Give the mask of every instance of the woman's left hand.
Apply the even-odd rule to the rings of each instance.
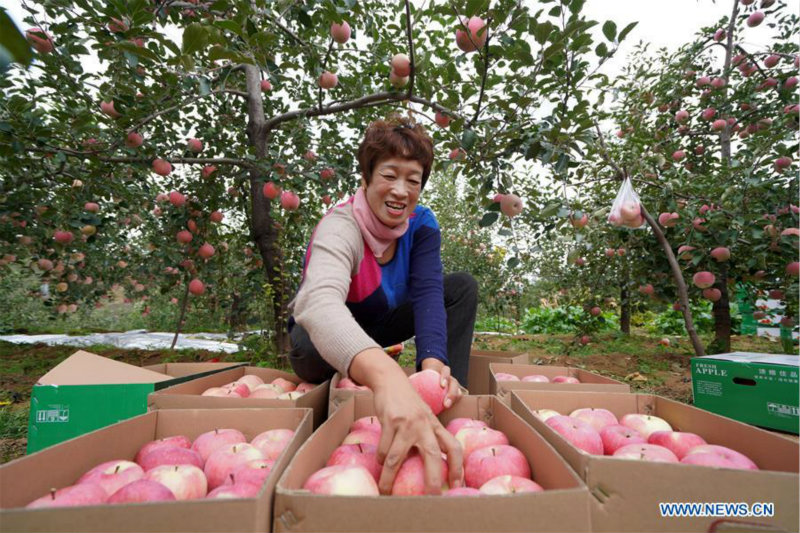
[[[423,360],[421,366],[422,370],[432,369],[440,373],[442,377],[441,386],[447,388],[447,393],[443,403],[446,410],[451,407],[461,398],[462,394],[460,385],[457,379],[451,375],[450,367],[446,365],[439,360],[434,358],[428,358]]]

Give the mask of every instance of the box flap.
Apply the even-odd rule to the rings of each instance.
[[[800,359],[797,355],[785,354],[770,354],[747,352],[731,352],[733,353],[718,354],[700,357],[694,359],[706,359],[723,360],[741,363],[775,364],[782,365],[800,367]]]
[[[172,377],[91,353],[79,350],[52,369],[39,379],[37,385],[89,385],[112,384],[154,383],[170,380]]]

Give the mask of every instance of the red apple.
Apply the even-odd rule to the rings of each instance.
[[[681,459],[681,463],[698,465],[751,470],[759,470],[758,466],[748,457],[739,452],[723,446],[706,444],[697,446],[690,449],[685,456]]]
[[[191,449],[197,452],[205,462],[214,451],[228,445],[247,442],[246,438],[242,432],[236,429],[217,429],[203,433],[198,436],[192,444]]]
[[[136,503],[155,501],[172,501],[176,500],[175,496],[170,489],[160,483],[149,479],[144,478],[128,484],[118,490],[108,499],[106,503],[111,504]]]
[[[285,392],[291,392],[297,389],[297,385],[293,382],[279,376],[270,383],[281,388]]]
[[[295,210],[299,208],[300,200],[299,196],[293,192],[289,191],[283,191],[280,195],[280,202],[282,207],[287,210]]]
[[[209,216],[209,220],[212,222],[217,223],[221,222],[223,219],[223,213],[219,211],[213,211]]]
[[[230,474],[241,465],[253,460],[264,459],[263,454],[259,449],[252,445],[247,443],[237,443],[224,445],[211,453],[207,460],[203,469],[208,480],[208,487],[211,490],[223,484]]]
[[[623,415],[620,420],[620,424],[638,431],[646,440],[654,431],[672,431],[673,429],[667,421],[657,416],[634,413]]]
[[[402,496],[425,495],[425,468],[422,457],[417,454],[408,456],[397,472],[392,488],[391,493],[394,496]],[[449,469],[445,458],[440,458],[441,468],[440,474],[441,490],[443,491],[449,489],[448,482]]]
[[[516,194],[505,194],[500,202],[500,209],[503,214],[511,218],[521,213],[523,209],[523,205],[521,200]]]
[[[338,85],[338,79],[337,75],[328,71],[324,71],[320,76],[318,81],[319,85],[322,89],[332,89]]]
[[[482,48],[486,43],[488,36],[488,29],[484,20],[478,17],[474,16],[469,18],[464,17],[460,17],[460,22],[458,28],[455,33],[456,43],[459,48],[465,52],[471,52]]]
[[[533,492],[540,492],[544,490],[539,484],[528,478],[511,475],[502,475],[489,480],[481,486],[479,490],[481,494],[500,495]]]
[[[679,460],[681,459],[694,447],[707,444],[705,440],[700,436],[690,432],[668,431],[654,431],[648,438],[648,443],[662,446],[672,451]]]
[[[222,390],[230,391],[242,398],[250,397],[250,389],[247,384],[236,381],[222,386]]]
[[[711,287],[715,282],[716,278],[711,272],[705,271],[701,271],[694,274],[693,278],[693,282],[695,286],[699,288],[704,289]]]
[[[264,184],[262,191],[265,197],[271,200],[277,198],[281,193],[281,189],[274,184],[274,183],[270,181]]]
[[[548,418],[545,422],[548,426],[558,433],[566,440],[579,449],[591,454],[603,455],[603,443],[598,431],[593,428],[590,424],[579,419],[561,415],[557,415]]]
[[[205,165],[201,170],[201,176],[204,178],[208,178],[214,174],[217,170],[217,167],[212,165]]]
[[[42,54],[46,54],[51,53],[54,49],[54,44],[51,36],[41,28],[35,27],[28,29],[25,33],[26,39],[30,42],[32,47],[38,52]]]
[[[377,460],[377,446],[369,443],[362,443],[358,444],[347,444],[337,447],[331,455],[325,466],[344,465],[360,465],[367,469],[375,479],[376,483],[379,481],[382,469],[382,465]]]
[[[677,111],[675,115],[675,121],[679,123],[685,122],[689,118],[689,114],[686,110],[682,109],[678,111]]]
[[[155,448],[142,456],[139,463],[144,470],[146,472],[158,466],[165,465],[176,465],[187,464],[196,466],[202,468],[204,461],[200,454],[193,450],[174,445]]]
[[[171,173],[173,169],[171,163],[165,160],[160,158],[155,158],[152,163],[152,169],[155,173],[163,176],[167,176]]]
[[[465,460],[476,450],[489,446],[505,445],[509,444],[508,438],[503,432],[487,427],[482,427],[468,426],[460,429],[455,435],[456,440],[461,444],[463,451],[463,457]]]
[[[187,149],[193,152],[198,153],[203,150],[203,144],[201,140],[196,138],[192,138],[187,141]]]
[[[442,375],[432,369],[428,369],[416,373],[409,376],[409,380],[412,386],[425,403],[429,406],[435,415],[440,414],[445,408],[443,403],[447,393],[446,387],[442,386]]]
[[[186,244],[192,241],[193,236],[191,232],[187,230],[180,230],[176,235],[176,239],[179,243]]]
[[[186,196],[181,193],[177,191],[171,191],[168,196],[169,201],[173,206],[178,207],[182,207],[186,202]]]
[[[391,67],[396,76],[401,77],[405,77],[410,75],[411,71],[411,65],[409,57],[405,54],[399,53],[393,56],[390,62]]]
[[[749,27],[755,27],[761,24],[765,18],[765,14],[760,11],[756,11],[751,14],[747,18],[746,22]]]
[[[512,374],[501,372],[496,374],[495,375],[495,379],[498,381],[520,381],[520,378],[517,376]]]
[[[306,382],[302,382],[297,385],[297,387],[294,392],[305,393],[314,389],[318,386],[317,384]]]
[[[326,168],[321,171],[320,172],[320,178],[324,180],[326,180],[331,179],[335,177],[335,170],[332,168]]]
[[[306,481],[303,486],[304,489],[316,494],[340,495],[345,496],[378,496],[379,492],[377,484],[372,475],[366,468],[356,465],[336,465],[323,468],[313,473]]]
[[[271,90],[272,86],[270,81],[266,79],[260,81],[260,88],[263,92],[267,92]]]
[[[276,460],[282,453],[293,437],[295,432],[289,429],[281,429],[279,428],[265,431],[257,435],[251,442],[252,445],[261,451],[265,460]]]
[[[278,396],[278,399],[285,400],[290,400],[294,401],[304,395],[301,393],[294,391],[290,391],[292,392],[287,392],[283,393]]]
[[[620,424],[604,427],[600,432],[601,439],[603,444],[603,450],[605,455],[612,455],[618,449],[629,444],[644,444],[648,441],[636,430]]]
[[[145,473],[141,466],[131,461],[123,460],[113,460],[102,463],[83,474],[75,484],[81,484],[90,483],[100,485],[106,492],[107,496],[114,494],[117,490],[131,482],[135,481],[144,477]]]
[[[574,410],[569,416],[582,420],[592,426],[595,430],[599,432],[605,427],[619,424],[617,417],[609,410],[602,408],[582,408]]]
[[[714,288],[707,288],[702,291],[703,297],[713,302],[719,301],[722,296],[721,290]]]
[[[435,121],[438,126],[442,128],[445,128],[449,126],[451,120],[449,116],[446,115],[440,111],[435,112]]]
[[[68,231],[58,230],[54,232],[53,240],[60,244],[67,244],[71,243],[74,239],[74,234]]]
[[[617,449],[611,456],[617,458],[648,461],[658,462],[677,463],[678,459],[672,451],[662,446],[644,443],[645,444],[629,444]]]
[[[197,279],[192,279],[189,284],[189,292],[194,295],[202,295],[205,291],[205,286],[201,280]]]
[[[121,115],[115,108],[113,99],[109,101],[102,101],[100,104],[101,111],[105,114],[113,118],[119,118]]]
[[[64,507],[70,507],[92,505],[98,505],[106,502],[108,496],[104,488],[97,484],[91,483],[83,483],[70,486],[57,490],[52,489],[50,493],[35,500],[26,505],[26,508],[41,508]]]
[[[558,375],[552,378],[551,383],[557,383],[576,384],[581,382],[577,378],[569,376]]]
[[[354,421],[350,428],[350,431],[363,430],[367,430],[374,431],[381,434],[382,429],[381,424],[377,416],[367,416],[366,417],[362,417]]]
[[[253,460],[237,467],[225,481],[223,486],[248,483],[261,487],[271,472],[275,462],[276,461],[264,459],[262,460]]]
[[[134,460],[137,464],[141,464],[141,458],[149,452],[159,448],[163,448],[171,446],[176,446],[190,449],[192,445],[192,441],[188,439],[188,437],[181,435],[177,435],[151,441],[143,445],[139,450]]]
[[[479,428],[488,426],[485,422],[478,420],[467,418],[460,417],[452,419],[446,426],[446,430],[454,436],[462,429],[468,427],[475,427]]]
[[[256,375],[252,374],[246,374],[240,378],[235,382],[240,383],[245,383],[252,392],[257,387],[264,384],[263,379]]]
[[[357,391],[366,390],[370,390],[368,387],[356,384],[352,379],[346,377],[342,377],[337,384],[337,389],[352,390],[359,390]]]
[[[371,444],[377,446],[380,444],[381,433],[375,431],[371,429],[361,429],[350,432],[342,442],[342,444],[358,444],[362,443]]]
[[[531,479],[531,470],[526,458],[517,448],[509,445],[499,445],[486,447],[476,450],[464,460],[465,485],[474,488],[479,488],[492,478],[503,475],[511,475]]]
[[[710,256],[714,258],[717,262],[724,262],[730,260],[730,250],[726,247],[717,247],[710,252]]]
[[[207,493],[207,479],[202,469],[196,466],[185,464],[178,465],[164,465],[149,469],[144,478],[160,483],[171,490],[177,500],[186,500],[204,498]]]
[[[350,39],[351,35],[351,29],[347,21],[342,21],[342,23],[332,23],[330,28],[330,32],[332,39],[336,42],[340,44],[344,44]]]
[[[547,376],[533,374],[535,375],[530,375],[522,377],[521,380],[523,382],[539,382],[546,383],[551,381]]]
[[[235,483],[231,485],[222,485],[214,489],[207,494],[207,499],[223,499],[254,498],[258,495],[262,486],[254,483],[244,482],[242,483]]]
[[[229,387],[210,387],[203,392],[200,396],[222,397],[226,397],[241,398],[241,395]]]

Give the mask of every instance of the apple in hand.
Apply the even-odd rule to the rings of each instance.
[[[456,440],[461,444],[463,451],[463,458],[466,460],[474,451],[488,446],[503,445],[509,444],[508,438],[503,432],[487,427],[464,427],[455,434]]]
[[[693,447],[708,444],[701,436],[689,432],[667,431],[654,431],[648,438],[647,443],[663,446],[673,452],[680,461]]]
[[[379,496],[378,485],[368,470],[361,466],[355,465],[336,465],[322,468],[311,475],[303,485],[304,489],[316,494],[351,496]]]
[[[489,480],[480,487],[479,491],[484,494],[497,495],[511,494],[529,492],[540,492],[544,490],[539,484],[528,478],[511,475],[502,475]]]
[[[580,419],[590,424],[595,430],[599,432],[606,426],[619,424],[617,417],[609,410],[602,408],[581,408],[574,411],[568,416]]]
[[[681,463],[688,464],[728,468],[751,470],[759,470],[758,466],[748,457],[737,451],[723,446],[706,444],[694,447],[681,459]]]
[[[170,489],[177,500],[186,500],[204,498],[208,490],[206,477],[203,471],[195,465],[164,465],[153,468],[146,473],[145,478],[160,483]]]
[[[206,462],[204,467],[204,471],[208,480],[208,487],[212,490],[223,484],[230,474],[238,467],[250,461],[260,459],[264,459],[262,452],[253,445],[246,443],[237,443],[223,446],[212,453]]]
[[[199,453],[204,462],[208,460],[208,458],[213,452],[222,447],[227,445],[247,442],[247,439],[241,431],[234,429],[217,429],[203,433],[196,438],[192,444],[192,449]]]
[[[602,440],[598,432],[589,424],[583,420],[561,415],[549,417],[545,423],[574,446],[590,454],[603,455],[603,445]]]
[[[423,400],[431,409],[435,415],[440,414],[445,408],[443,403],[447,393],[447,388],[441,385],[442,377],[440,373],[431,369],[427,369],[408,376],[412,386]]]
[[[171,446],[156,449],[148,453],[141,458],[141,462],[139,463],[144,470],[146,472],[153,468],[163,465],[176,465],[187,464],[196,466],[202,468],[204,462],[200,454],[193,450],[184,448],[177,446]]]
[[[163,448],[169,446],[176,446],[191,449],[192,441],[185,436],[181,435],[176,435],[148,442],[141,447],[134,460],[135,462],[140,464],[141,458],[149,452],[159,448]]]
[[[251,441],[252,445],[260,450],[264,456],[264,459],[270,459],[274,460],[278,458],[294,436],[294,431],[289,429],[273,429],[262,432]]]
[[[531,470],[526,458],[520,450],[510,445],[496,445],[479,449],[470,454],[464,461],[465,483],[468,487],[479,488],[492,478],[503,475],[510,475],[531,478]]]
[[[675,463],[679,462],[677,457],[668,449],[662,446],[644,443],[642,444],[628,444],[616,450],[611,456],[618,458],[649,461]]]
[[[461,417],[452,419],[447,425],[445,429],[449,432],[454,436],[462,429],[468,427],[475,427],[479,428],[488,426],[484,421]]]
[[[50,493],[35,500],[26,505],[26,508],[72,507],[90,505],[98,505],[106,502],[108,496],[105,489],[101,486],[95,483],[83,483],[62,488],[58,490],[52,489]]]
[[[128,484],[118,490],[105,502],[109,504],[136,503],[154,501],[172,501],[176,500],[175,496],[171,490],[162,484],[149,479],[144,478]]]
[[[113,460],[102,463],[88,471],[79,478],[76,484],[92,483],[100,485],[106,492],[107,496],[111,496],[120,488],[132,482],[144,477],[145,473],[141,466],[137,463],[125,460]]]
[[[390,494],[400,496],[425,495],[425,468],[422,456],[416,453],[408,456],[398,470]],[[449,470],[446,459],[441,458],[441,469],[440,473],[441,489],[443,491],[449,488],[448,482]]]
[[[367,443],[361,443],[359,444],[348,444],[342,445],[335,449],[328,460],[325,466],[344,465],[360,465],[367,469],[375,479],[376,483],[379,481],[382,469],[382,465],[377,460],[377,446]]]
[[[612,455],[617,449],[630,444],[644,444],[648,441],[637,431],[626,426],[619,424],[604,427],[600,432],[604,453],[606,455]]]
[[[656,416],[634,413],[623,415],[620,424],[636,430],[646,439],[655,431],[672,431],[673,429],[666,420]]]

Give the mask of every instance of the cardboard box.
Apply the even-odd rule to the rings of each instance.
[[[42,376],[32,390],[28,432],[27,453],[31,453],[49,446],[147,411],[147,395],[155,390],[192,379],[199,375],[207,375],[241,363],[202,363],[159,365],[143,368],[79,350]]]
[[[490,363],[490,393],[499,396],[506,404],[510,404],[510,393],[514,390],[530,390],[571,391],[576,392],[585,391],[608,392],[630,392],[630,386],[617,380],[581,369],[572,367]],[[498,373],[507,373],[521,378],[525,376],[536,374],[544,375],[551,379],[559,375],[577,378],[581,383],[576,384],[560,383],[549,383],[506,381],[498,381],[495,376]]]
[[[511,443],[525,454],[532,468],[533,478],[547,490],[537,493],[475,497],[408,496],[352,497],[314,495],[300,488],[311,474],[324,466],[331,453],[342,441],[356,418],[375,415],[371,398],[357,395],[338,409],[320,429],[304,444],[277,483],[273,527],[276,532],[345,531],[455,531],[463,532],[500,531],[589,531],[588,493],[576,475],[547,443],[497,398],[488,396],[466,396],[439,417],[443,424],[456,417],[469,417],[483,420],[493,427],[506,433]]]
[[[327,410],[329,381],[319,385],[295,400],[236,398],[201,396],[202,392],[211,387],[217,387],[234,381],[247,374],[253,374],[268,383],[279,377],[299,384],[302,380],[294,374],[275,369],[246,366],[226,370],[204,377],[162,389],[149,395],[148,400],[148,409],[196,409],[266,407],[273,408],[289,408],[296,407],[313,409],[314,428],[318,427],[326,418]]]
[[[750,424],[798,434],[800,418],[800,390],[799,386],[800,360],[797,355],[787,355],[735,352],[691,359],[694,406]]]
[[[0,466],[0,531],[67,531],[115,532],[242,531],[265,532],[270,530],[273,492],[275,483],[301,444],[312,433],[311,412],[307,409],[192,409],[188,410],[162,410],[141,415],[67,441]],[[204,432],[227,427],[239,429],[250,440],[263,431],[279,428],[293,429],[296,433],[284,452],[276,461],[257,498],[218,500],[198,500],[43,509],[24,509],[24,505],[48,492],[51,488],[71,485],[87,470],[105,461],[117,459],[133,460],[140,447],[151,440],[181,434],[193,439]]]
[[[342,378],[341,374],[337,372],[331,380],[330,385],[328,408],[328,417],[342,405],[355,395],[372,397],[372,390],[366,390],[338,389],[338,385]],[[409,376],[415,373],[415,368],[411,367],[401,367],[404,372]]]
[[[653,395],[591,392],[571,393],[567,392],[513,391],[512,408],[549,441],[588,485],[591,496],[592,531],[720,531],[722,526],[743,531],[798,531],[798,460],[798,444],[775,434],[674,401]],[[740,470],[629,460],[587,454],[574,447],[530,411],[547,407],[567,415],[575,409],[587,407],[604,408],[613,412],[618,418],[628,413],[652,414],[667,420],[675,430],[695,433],[701,436],[710,444],[722,445],[744,453],[759,465],[760,471]],[[661,517],[658,503],[684,503],[774,503],[774,517]]]
[[[494,363],[517,364],[529,364],[529,353],[510,351],[492,351],[472,349],[470,354],[467,387],[472,395],[490,394],[490,375],[489,364]]]

